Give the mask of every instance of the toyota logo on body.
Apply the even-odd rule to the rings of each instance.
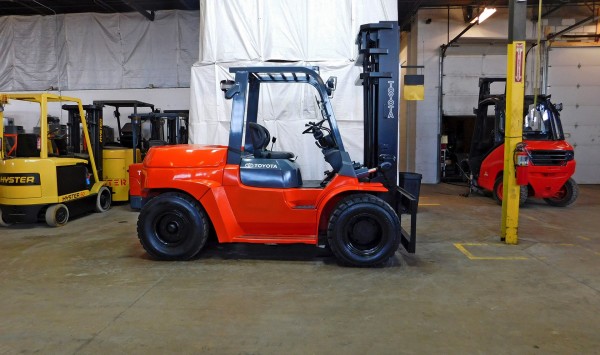
[[[278,169],[278,165],[274,163],[255,163],[247,162],[249,163],[245,163],[243,167],[246,168],[254,168],[258,169],[262,168],[271,169]]]

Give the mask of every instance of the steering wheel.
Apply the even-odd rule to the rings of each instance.
[[[304,134],[312,133],[313,136],[316,142],[315,142],[318,147],[322,149],[327,149],[334,148],[336,145],[334,140],[331,135],[331,131],[328,127],[323,127],[323,123],[327,120],[324,119],[316,123],[312,122],[307,123],[308,128],[303,131],[303,135]]]
[[[323,123],[325,122],[325,119],[322,120],[316,123],[314,122],[310,122],[304,126],[307,126],[308,128],[303,131],[302,134],[314,133],[317,131],[321,131]]]

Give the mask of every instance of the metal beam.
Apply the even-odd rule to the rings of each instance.
[[[195,7],[191,4],[194,3],[198,3],[197,1],[185,0],[178,0],[178,1],[185,9],[189,10],[193,10],[194,8]]]
[[[154,22],[155,16],[155,12],[144,9],[133,1],[134,0],[123,0],[123,2],[133,9],[137,11],[149,20]]]
[[[545,40],[550,41],[559,36],[563,34],[571,31],[574,29],[584,25],[599,18],[599,16],[595,14],[588,17],[564,29],[558,32],[549,34]]]
[[[566,3],[566,2],[563,3],[558,5],[542,14],[541,16],[542,18],[546,18],[549,15],[558,10],[567,4]]]
[[[118,11],[116,10],[105,2],[106,1],[100,0],[94,0],[94,4],[95,3],[99,5],[106,10],[112,12],[117,13]]]
[[[46,13],[43,11],[42,11],[37,7],[31,6],[27,4],[23,1],[19,0],[11,0],[14,2],[18,4],[31,10],[36,12],[41,15],[48,15],[48,13]]]
[[[471,23],[456,36],[446,44],[441,46],[442,50],[442,56],[445,56],[445,53],[448,47],[449,47],[457,41],[469,30],[478,23],[476,22],[472,23]]]

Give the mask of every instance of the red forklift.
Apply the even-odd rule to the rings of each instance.
[[[563,207],[570,205],[577,199],[579,189],[572,177],[576,166],[573,148],[565,139],[560,118],[561,104],[553,104],[550,99],[550,95],[540,95],[534,100],[534,95],[526,95],[524,101],[524,113],[523,140],[514,156],[517,174],[517,182],[520,186],[520,206],[530,197],[544,199],[549,205]],[[504,89],[506,78],[479,78],[479,100],[478,107],[474,109],[476,119],[467,166],[463,167],[468,173],[472,190],[491,191],[494,198],[498,203],[502,204],[504,156],[504,137],[506,94],[491,94],[493,84],[496,92],[498,84]]]
[[[362,75],[365,103],[364,164],[353,162],[344,146],[330,99],[338,81],[333,76],[324,82],[319,75],[318,68],[293,66],[229,68],[235,79],[220,82],[225,98],[233,101],[229,145],[176,145],[151,148],[144,160],[141,173],[142,203],[137,230],[141,245],[154,259],[185,260],[195,256],[203,249],[212,228],[220,243],[242,242],[247,243],[280,244],[298,243],[329,247],[342,265],[355,266],[383,265],[395,253],[401,243],[409,253],[415,253],[418,188],[411,180],[412,192],[398,186],[398,66],[399,32],[396,22],[381,22],[362,26],[358,38],[360,52],[364,59]],[[269,130],[257,123],[260,89],[265,85],[291,85],[312,85],[322,116],[318,121],[307,123],[304,131],[299,133],[312,135],[325,160],[331,167],[322,180],[304,180],[294,153],[268,149],[271,139]],[[401,227],[401,214],[410,214],[410,233]]]

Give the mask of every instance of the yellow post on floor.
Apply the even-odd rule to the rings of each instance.
[[[507,69],[506,92],[504,159],[502,213],[501,238],[508,244],[518,244],[518,227],[520,188],[516,183],[514,155],[517,143],[522,142],[523,113],[525,77],[525,27],[526,1],[511,0],[509,7],[509,42],[507,50]]]

